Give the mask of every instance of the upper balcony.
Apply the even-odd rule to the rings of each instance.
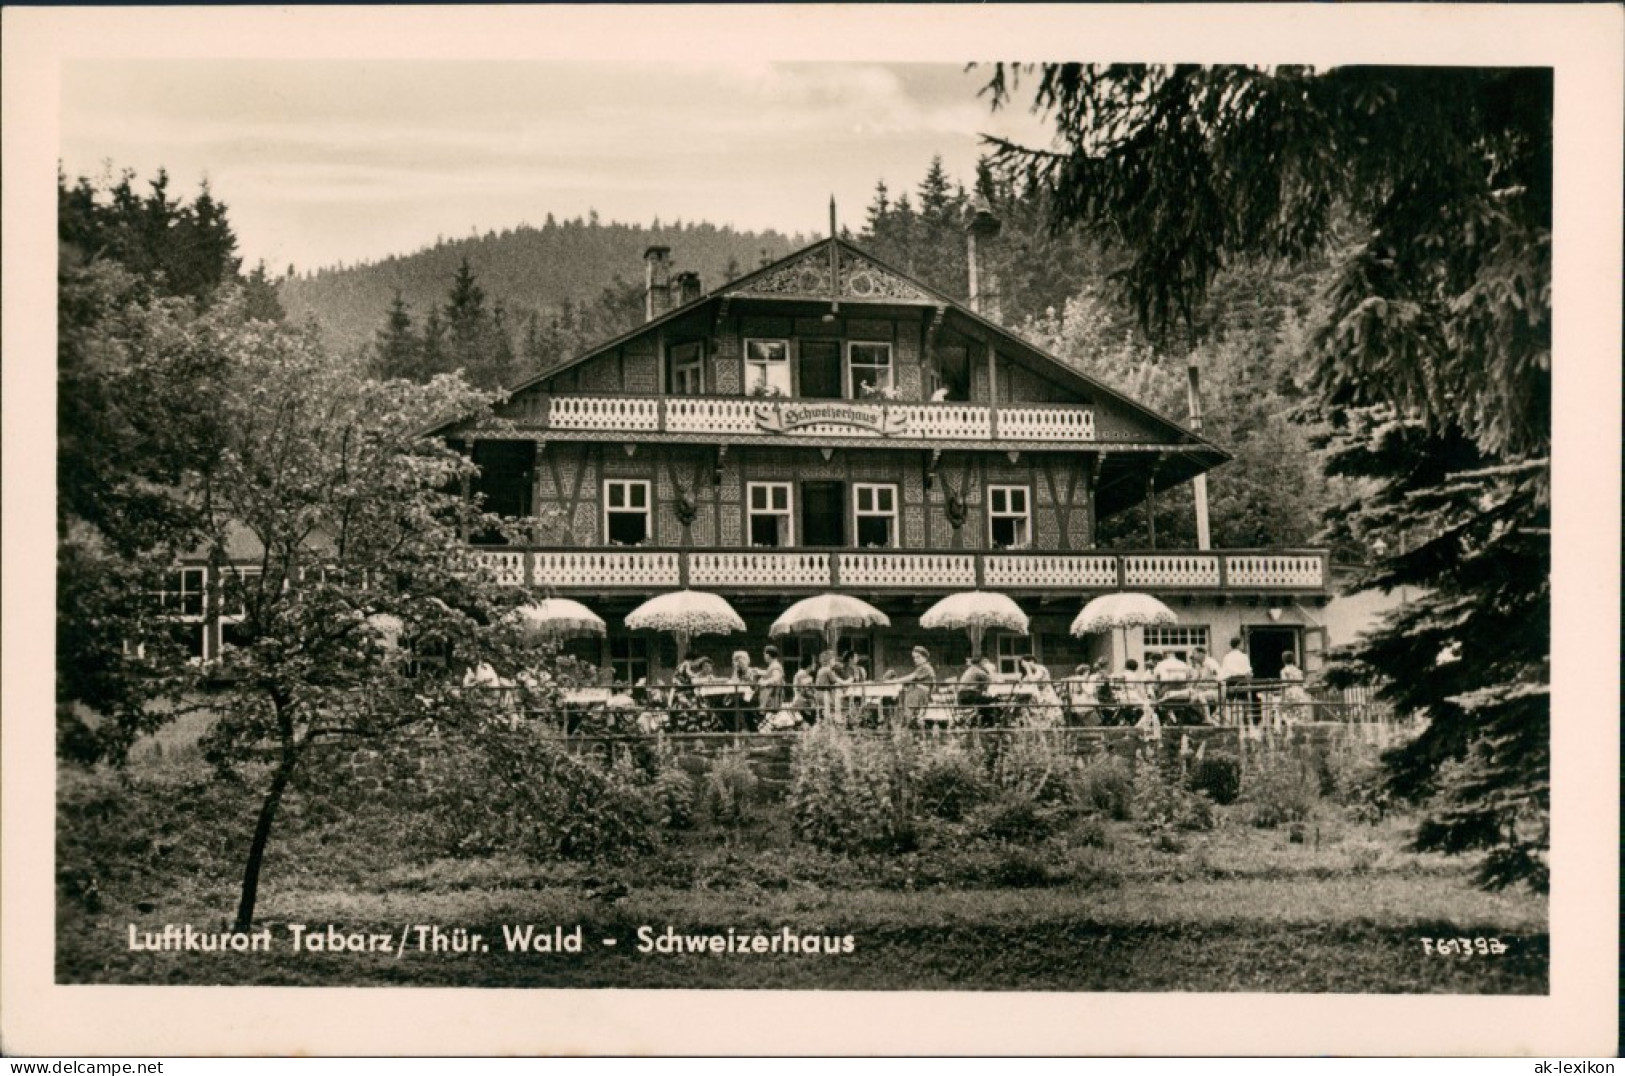
[[[575,549],[509,548],[478,550],[477,556],[506,584],[521,586],[546,585],[569,592],[641,592],[688,587],[736,592],[810,593],[846,589],[861,593],[946,593],[973,588],[1042,595],[1136,589],[1176,594],[1207,594],[1238,597],[1331,594],[1326,550],[1068,552],[1022,551],[916,551],[869,549],[776,549],[754,548],[669,549]]]
[[[879,399],[824,399],[708,396],[531,394],[514,399],[518,409],[510,413],[518,429],[543,431],[559,440],[596,440],[608,436],[637,440],[761,442],[821,445],[843,443],[936,447],[951,443],[996,443],[1002,448],[1054,448],[1081,443],[1133,443],[1131,436],[1097,428],[1095,409],[1080,405],[992,405],[961,402],[898,402]]]

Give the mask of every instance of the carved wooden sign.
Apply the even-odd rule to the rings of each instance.
[[[845,426],[880,436],[891,436],[906,432],[906,416],[882,406],[839,402],[826,403],[773,403],[757,405],[754,415],[757,426],[769,432],[786,433],[809,426]]]

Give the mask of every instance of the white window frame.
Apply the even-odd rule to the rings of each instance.
[[[890,540],[883,548],[898,548],[900,544],[899,507],[899,486],[895,483],[852,483],[852,542],[861,548],[859,536],[859,522],[865,518],[884,518],[890,520],[889,532]],[[879,504],[878,491],[886,491],[890,495],[891,511],[882,511],[877,508],[863,510],[860,506],[863,491],[873,493],[872,503]]]
[[[1006,632],[999,632],[994,635],[995,653],[995,662],[998,672],[1003,676],[1018,677],[1021,673],[1019,658],[1031,654],[1041,665],[1043,662],[1037,635],[1022,636]]]
[[[234,606],[228,604],[232,599],[228,592],[235,587],[240,599],[244,589],[250,586],[264,574],[260,566],[227,566],[220,572],[220,623],[238,623],[247,617],[246,599],[240,605]]]
[[[1031,487],[1026,485],[990,485],[987,490],[988,545],[993,549],[1031,549],[1033,540],[1032,501]],[[994,538],[994,522],[998,519],[1017,519],[1021,521],[1022,541],[1004,546],[996,545]],[[1016,492],[1021,494],[1024,510],[1018,513],[1010,509],[1010,495]],[[1001,510],[995,508],[995,494],[1004,494],[1005,508]]]
[[[1142,628],[1142,651],[1155,652],[1165,656],[1170,653],[1178,654],[1181,660],[1189,664],[1191,652],[1196,648],[1203,648],[1212,656],[1212,648],[1210,644],[1211,632],[1209,625],[1155,625]]]
[[[755,546],[751,539],[753,518],[757,516],[779,516],[783,518],[782,531],[784,539],[779,548],[792,547],[796,544],[794,525],[795,513],[794,484],[790,482],[768,481],[751,481],[746,483],[745,514],[745,543],[755,548],[770,548]],[[769,508],[757,509],[753,500],[757,490],[766,490]],[[784,492],[785,506],[782,511],[772,507],[773,493],[780,490]]]
[[[857,348],[885,348],[886,360],[886,376],[883,384],[876,378],[876,391],[882,393],[893,391],[896,383],[895,350],[891,342],[877,341],[847,341],[845,349],[846,396],[850,399],[861,399],[861,384],[866,379],[858,374],[859,365],[854,362],[854,353]],[[863,364],[861,369],[871,372],[879,368],[873,364]]]
[[[201,622],[205,617],[208,606],[207,581],[207,568],[183,566],[172,570],[172,574],[178,581],[178,589],[170,589],[171,578],[167,575],[159,594],[159,602],[166,615],[179,622]],[[194,594],[199,596],[199,610],[196,614],[184,612],[186,598]],[[195,578],[196,586],[188,586],[188,578]],[[173,613],[168,611],[172,608],[176,609]]]
[[[689,342],[671,346],[669,357],[671,366],[670,391],[677,395],[703,395],[705,391],[705,348],[703,342]],[[691,371],[695,377],[692,389],[678,389],[677,384],[680,377],[685,371]],[[692,350],[692,358],[684,357],[683,353]]]
[[[651,483],[648,479],[631,479],[605,478],[603,482],[602,525],[603,544],[607,547],[611,545],[610,514],[643,514],[645,535],[640,545],[653,541],[653,501]],[[631,506],[630,490],[635,487],[642,487],[644,504],[641,509]],[[619,486],[626,491],[623,495],[623,507],[612,507],[611,489]]]
[[[755,394],[756,383],[761,382],[770,387],[777,387],[781,396],[788,397],[794,394],[791,357],[791,347],[789,339],[771,338],[747,338],[744,342],[744,362],[745,378],[744,391],[747,396]],[[759,345],[763,347],[776,346],[782,350],[782,358],[752,359],[752,348]],[[776,368],[782,370],[782,385],[775,386],[772,371]],[[759,378],[753,377],[753,371],[758,369],[762,372]]]

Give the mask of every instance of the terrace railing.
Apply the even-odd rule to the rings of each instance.
[[[1080,552],[1024,550],[943,552],[848,548],[554,549],[504,547],[477,549],[474,555],[494,572],[499,582],[514,586],[547,585],[566,591],[641,590],[689,586],[730,591],[758,589],[794,592],[850,588],[875,591],[898,590],[939,593],[976,588],[1035,593],[1135,589],[1187,593],[1291,594],[1329,590],[1328,557],[1326,550],[1145,552]]]
[[[937,441],[989,441],[1035,443],[1073,443],[1097,441],[1096,415],[1092,407],[1076,405],[993,405],[962,402],[899,402],[873,398],[855,400],[710,396],[566,395],[527,396],[519,421],[525,426],[563,432],[642,434],[683,434],[737,437],[769,434],[776,437],[861,438]]]
[[[999,681],[975,687],[955,681],[902,683],[877,680],[836,687],[791,684],[766,688],[720,680],[679,685],[619,685],[566,691],[558,708],[537,714],[572,734],[746,732],[795,730],[823,721],[854,728],[1005,729],[1224,727],[1248,729],[1277,729],[1306,724],[1379,724],[1393,721],[1391,707],[1333,689],[1305,687],[1302,682],[1261,680],[1225,684],[1197,682],[1156,687],[1122,680],[1033,682]]]

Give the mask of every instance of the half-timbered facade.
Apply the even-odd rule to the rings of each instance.
[[[675,657],[670,640],[625,631],[624,613],[654,593],[686,587],[720,593],[747,619],[748,635],[697,640],[701,652],[761,651],[770,621],[798,596],[848,591],[886,610],[894,626],[850,641],[879,671],[906,667],[909,647],[924,642],[947,666],[965,656],[965,638],[921,631],[918,614],[945,593],[980,588],[1009,594],[1032,616],[1032,635],[990,641],[1004,662],[1029,651],[1058,672],[1110,648],[1184,650],[1200,644],[1220,653],[1234,634],[1249,637],[1258,675],[1270,675],[1287,649],[1313,669],[1322,637],[1313,610],[1330,597],[1327,558],[1321,550],[1101,550],[1094,547],[1097,519],[1134,506],[1227,460],[1224,450],[1026,342],[968,305],[940,295],[837,238],[818,243],[707,294],[692,273],[668,279],[664,248],[647,253],[647,322],[514,388],[497,425],[447,427],[483,470],[473,489],[493,511],[533,520],[534,544],[508,545],[491,536],[471,537],[504,582],[586,601],[612,625],[608,640],[577,646],[622,681],[669,673]],[[1181,613],[1181,626],[1118,639],[1071,639],[1067,625],[1087,598],[1120,588],[1156,593]],[[812,639],[779,641],[792,657],[817,645]]]

